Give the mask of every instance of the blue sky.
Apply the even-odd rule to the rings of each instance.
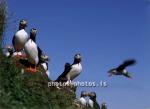
[[[14,20],[17,19],[17,21],[24,18],[28,20],[29,27],[28,25],[27,32],[33,27],[37,28],[38,30],[37,40],[38,44],[49,57],[50,57],[51,61],[49,64],[52,79],[56,79],[63,71],[65,62],[72,62],[74,54],[79,52],[82,54],[83,62],[83,71],[76,81],[94,81],[98,82],[102,81],[106,81],[109,86],[107,88],[97,87],[95,88],[79,87],[77,93],[79,95],[81,90],[94,91],[97,93],[98,98],[98,102],[101,103],[104,101],[108,104],[108,109],[146,109],[150,107],[150,93],[149,95],[150,87],[149,83],[150,71],[150,3],[145,0],[42,0],[8,0],[8,9],[9,13],[16,13],[9,21],[10,23],[6,32],[7,38],[5,39],[7,43],[10,43],[13,35],[17,29],[10,29],[18,26],[18,22],[12,23],[11,19]],[[129,58],[134,58],[138,61],[136,65],[128,68],[129,71],[132,72],[133,78],[132,80],[122,77],[115,77],[109,78],[107,72],[109,69],[118,65],[124,60]]]

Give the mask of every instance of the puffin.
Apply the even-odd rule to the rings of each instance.
[[[48,67],[48,63],[49,59],[47,55],[42,54],[40,58],[40,60],[36,67],[37,69],[35,72],[31,70],[28,71],[32,71],[30,72],[35,73],[37,70],[37,72],[41,72],[41,73],[45,72],[48,77],[49,80],[51,80],[50,77],[50,73]],[[26,59],[19,59],[19,63],[22,68],[28,70],[27,68],[31,67],[31,68],[35,66],[35,65],[31,63],[31,62]]]
[[[100,109],[100,106],[97,102],[96,97],[96,93],[95,92],[91,92],[88,94],[89,98],[88,103],[87,104],[90,109]]]
[[[102,103],[101,105],[101,109],[107,109],[107,104],[106,103]]]
[[[12,41],[12,43],[14,47],[15,52],[19,52],[23,50],[25,44],[28,40],[29,38],[28,34],[25,30],[25,29],[27,26],[27,21],[23,19],[24,20],[20,20],[19,26],[19,30],[14,34]],[[19,58],[20,55],[17,54]]]
[[[43,71],[41,72],[45,72],[49,80],[51,80],[50,76],[50,72],[48,67],[48,63],[49,59],[47,55],[42,54],[39,61],[38,65],[39,65],[41,70]]]
[[[63,73],[55,80],[58,82],[62,82],[71,83],[71,81],[75,79],[82,71],[81,58],[81,54],[77,53],[79,54],[75,54],[74,59],[74,60],[73,64],[67,63],[66,62],[65,66]]]
[[[87,105],[87,101],[85,97],[87,96],[87,92],[83,91],[82,90],[79,100],[78,98],[79,103],[85,106]]]
[[[109,75],[109,76],[116,75],[122,75],[126,77],[131,79],[132,77],[128,71],[127,72],[126,67],[133,65],[136,63],[136,60],[132,59],[124,61],[121,65],[120,65],[116,68],[114,68],[108,71]]]
[[[9,45],[3,48],[3,54],[5,57],[10,58],[16,59],[17,55],[23,55],[21,56],[26,55],[21,52],[14,52],[14,48],[11,46]]]
[[[3,55],[8,58],[11,58],[13,56],[14,50],[12,46],[9,45],[3,48]]]
[[[31,64],[33,64],[34,67],[31,66],[25,70],[29,70],[35,72],[37,71],[36,66],[39,65],[40,60],[42,55],[42,51],[38,46],[36,43],[36,42],[35,38],[36,40],[37,29],[33,28],[30,30],[30,37],[27,42],[26,42],[24,46],[24,50],[27,56],[28,60]]]

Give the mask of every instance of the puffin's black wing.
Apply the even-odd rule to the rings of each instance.
[[[112,70],[111,68],[108,72],[108,73],[112,73],[112,71],[116,70],[114,67]]]
[[[65,68],[62,74],[58,77],[56,81],[62,81],[64,79],[65,79],[65,78],[68,73],[71,69],[71,64],[69,63],[65,63],[65,67],[64,65]],[[64,82],[65,81],[67,80],[64,80]]]
[[[48,63],[46,61],[47,71],[49,68],[48,67]]]
[[[38,47],[40,46],[37,47],[38,51],[38,56],[39,58],[42,54],[42,50]]]
[[[95,102],[94,103],[94,109],[101,109],[100,106],[97,101]]]
[[[107,106],[106,105],[102,105],[101,108],[102,109],[107,109]]]
[[[43,52],[39,47],[40,46],[37,46],[38,52],[38,56],[39,60],[38,65],[44,61],[41,60],[41,56]]]
[[[13,44],[15,50],[15,35],[14,35],[12,40],[12,44]]]
[[[117,66],[117,71],[119,71],[123,70],[128,66],[132,65],[136,63],[136,61],[132,59],[133,60],[126,60],[123,64],[118,67]]]

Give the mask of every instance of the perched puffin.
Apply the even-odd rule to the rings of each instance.
[[[38,64],[39,65],[36,65],[37,70],[33,71],[32,70],[28,70],[28,68],[30,68],[31,66],[31,68],[35,67],[35,64],[33,64],[26,59],[21,59],[19,60],[19,64],[22,68],[32,72],[33,73],[39,72],[43,73],[43,72],[47,74],[45,75],[47,75],[49,80],[51,80],[50,77],[50,73],[48,67],[48,63],[46,62],[50,60],[49,59],[48,56],[42,54],[40,58],[40,60]]]
[[[100,109],[100,106],[97,102],[96,97],[96,93],[95,92],[91,92],[88,94],[89,98],[88,103],[87,104],[90,109]]]
[[[50,76],[50,72],[48,68],[48,63],[49,59],[47,55],[41,55],[40,60],[38,64],[40,66],[40,70],[41,68],[43,73],[44,71],[48,77],[49,80],[51,80]]]
[[[13,47],[8,45],[9,46],[7,46],[3,48],[3,55],[8,58],[11,58],[13,55],[14,51]]]
[[[71,65],[68,63],[65,64],[65,68],[63,72],[56,80],[58,82],[70,82],[74,79],[80,74],[82,70],[81,59],[81,55],[80,54],[76,54],[74,57],[74,61],[72,65]]]
[[[107,104],[106,103],[102,103],[101,108],[102,109],[107,109]]]
[[[9,45],[3,48],[3,55],[8,58],[12,58],[16,59],[16,56],[19,55],[26,55],[21,52],[14,52],[14,50],[12,46]]]
[[[15,34],[13,37],[12,41],[13,47],[14,45],[15,52],[19,52],[23,50],[25,43],[28,41],[29,37],[26,31],[25,30],[26,26],[27,28],[27,21],[25,20],[21,20],[19,24],[19,29]]]
[[[83,91],[82,90],[79,100],[78,98],[79,103],[85,106],[87,105],[87,101],[85,97],[87,96],[87,92]]]
[[[39,63],[41,58],[42,52],[42,51],[38,46],[35,41],[36,37],[37,29],[33,28],[32,28],[30,32],[30,37],[26,43],[25,44],[24,49],[28,59],[28,61],[34,65],[34,67],[33,69],[31,65],[29,68],[29,70],[34,71],[32,72],[36,72],[36,67]]]
[[[123,62],[124,63],[119,66],[120,67],[114,68],[112,69],[107,72],[111,75],[108,76],[117,75],[122,75],[128,78],[132,78],[130,74],[125,68],[136,63],[137,62],[133,59],[129,60],[127,60]]]

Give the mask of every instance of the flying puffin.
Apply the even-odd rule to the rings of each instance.
[[[32,28],[30,32],[30,37],[26,43],[25,44],[24,49],[27,56],[29,62],[34,65],[34,67],[33,69],[31,65],[28,69],[27,67],[27,70],[32,70],[30,71],[36,72],[36,67],[39,63],[42,55],[42,51],[38,46],[35,41],[36,37],[37,29],[33,28]]]
[[[102,103],[101,108],[102,109],[107,109],[107,104],[106,103]]]
[[[92,109],[100,109],[100,106],[97,102],[96,97],[96,93],[95,92],[91,92],[87,95],[89,96],[88,104],[87,102],[88,107],[90,107]]]
[[[28,41],[29,37],[26,31],[25,30],[26,26],[27,28],[27,21],[25,20],[21,20],[19,24],[19,29],[15,34],[13,37],[12,41],[13,47],[14,45],[15,52],[19,52],[23,50],[25,43]],[[19,58],[19,55],[18,56]]]
[[[56,80],[58,82],[70,82],[74,79],[80,74],[82,70],[81,59],[81,55],[80,54],[76,54],[74,57],[74,61],[72,65],[68,63],[65,64],[65,68],[63,72]]]
[[[136,63],[137,62],[133,59],[129,60],[127,60],[123,62],[124,63],[119,66],[120,67],[114,68],[108,71],[109,75],[109,76],[116,75],[122,75],[128,78],[132,78],[130,74],[125,68],[132,65]]]
[[[78,98],[79,103],[85,106],[87,105],[87,100],[84,98],[87,96],[87,92],[83,91],[82,90],[79,100]]]

